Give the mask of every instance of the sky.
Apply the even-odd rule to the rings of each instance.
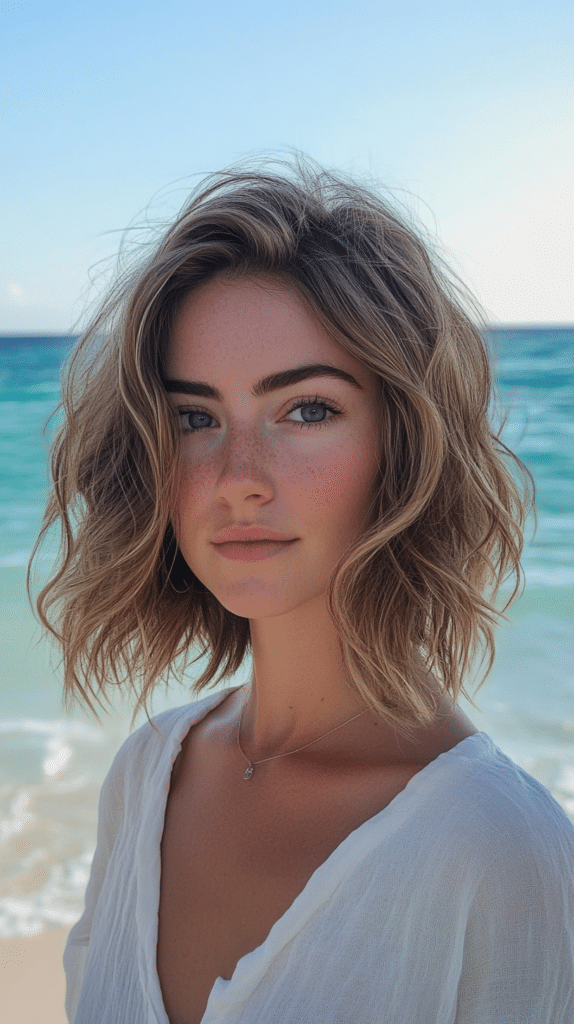
[[[272,4],[256,0],[162,0],[98,0],[97,5],[58,0],[2,3],[0,7],[2,94],[0,185],[0,333],[79,331],[110,278],[123,233],[128,226],[171,221],[198,180],[237,161],[300,150],[324,166],[376,184],[431,232],[444,258],[472,289],[490,323],[574,323],[574,202],[572,192],[574,161],[574,7],[569,0],[462,0],[456,3],[287,0]]]

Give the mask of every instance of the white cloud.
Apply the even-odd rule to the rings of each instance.
[[[471,287],[486,310],[489,320],[493,322],[574,322],[574,194],[570,179],[565,174],[551,173],[516,189],[511,198],[507,194],[501,201],[492,197],[464,215],[443,224],[442,237],[458,264],[458,271]]]
[[[9,283],[7,290],[9,295],[13,303],[19,307],[25,305],[24,289],[16,283]]]

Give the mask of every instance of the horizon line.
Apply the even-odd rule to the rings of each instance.
[[[484,325],[486,330],[499,329],[533,329],[537,328],[574,330],[574,320],[570,321],[498,321]],[[71,334],[69,330],[49,330],[43,331],[30,329],[32,330],[0,330],[0,338],[11,337],[57,337],[74,339],[80,337],[83,332]]]

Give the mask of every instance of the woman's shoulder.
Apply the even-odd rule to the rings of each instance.
[[[175,754],[192,723],[199,720],[228,693],[228,689],[208,695],[197,701],[163,711],[144,723],[126,738],[118,750],[113,760],[104,784],[111,787],[136,785],[139,789],[164,760],[166,768],[170,766]]]
[[[457,762],[458,767],[457,802],[460,813],[466,818],[472,834],[481,837],[480,845],[493,861],[512,859],[515,867],[518,859],[547,863],[553,859],[557,866],[572,874],[574,870],[574,825],[560,804],[548,789],[500,748],[486,732],[479,732],[459,748]]]

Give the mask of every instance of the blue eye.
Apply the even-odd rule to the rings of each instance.
[[[297,426],[303,428],[322,428],[326,426],[341,414],[341,410],[337,408],[327,401],[317,396],[313,398],[298,399],[290,408],[287,415],[298,409],[327,409],[331,414],[329,418],[318,421],[290,421]],[[198,433],[209,428],[209,424],[203,424],[192,426],[191,417],[206,417],[210,419],[215,419],[207,410],[200,408],[178,410],[182,423],[183,433]]]
[[[212,418],[207,411],[198,409],[194,409],[190,410],[186,410],[179,413],[185,425],[184,428],[187,432],[197,432],[206,429],[205,425],[198,427],[192,427],[188,420],[193,416],[201,416],[209,418]]]
[[[301,399],[296,401],[289,410],[289,414],[298,409],[320,409],[324,408],[333,414],[327,419],[320,421],[314,421],[308,422],[302,421],[291,421],[300,427],[325,427],[337,417],[342,412],[330,403],[322,400],[317,396],[313,399]]]

